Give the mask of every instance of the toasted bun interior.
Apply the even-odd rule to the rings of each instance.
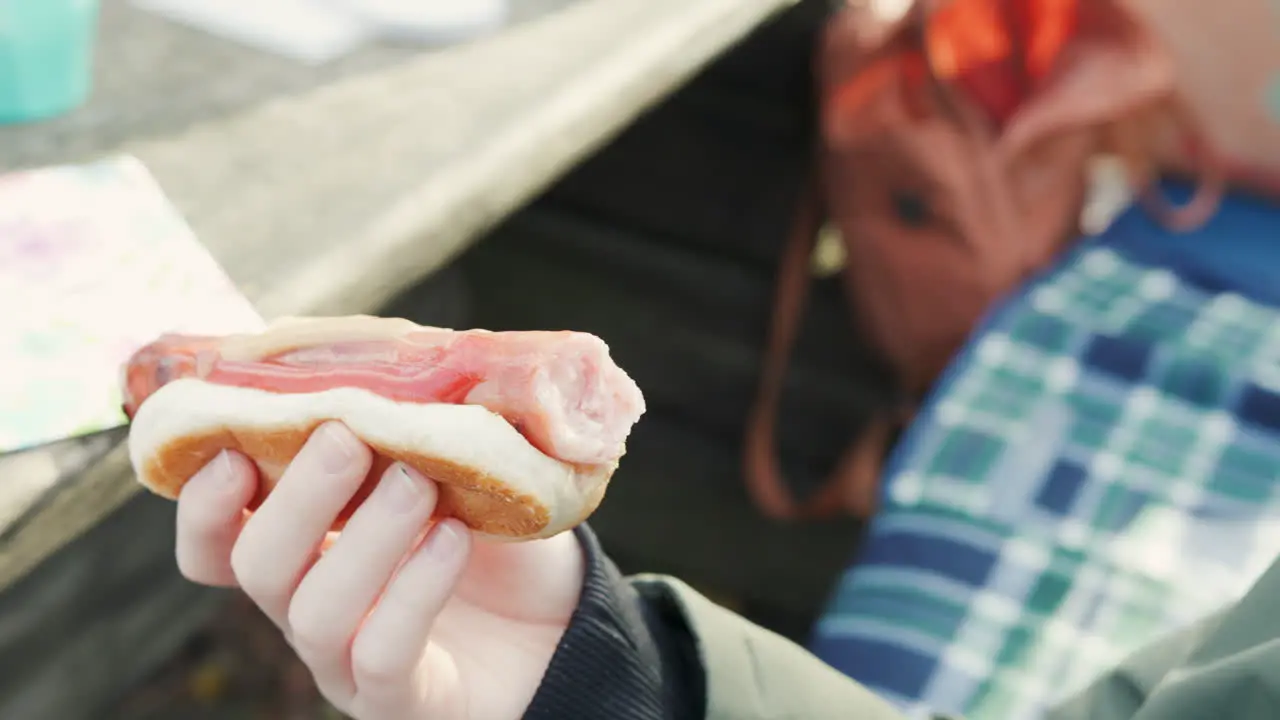
[[[184,483],[223,448],[243,452],[258,465],[263,484],[259,501],[274,485],[315,428],[328,420],[340,420],[375,451],[377,457],[370,475],[340,521],[371,491],[381,471],[394,461],[404,462],[440,484],[439,515],[457,517],[479,533],[505,539],[531,539],[551,536],[583,521],[599,504],[615,465],[578,466],[553,459],[534,447],[503,418],[480,406],[396,402],[362,389],[342,388],[302,394],[280,394],[254,389],[218,385],[195,379],[182,379],[163,386],[143,403],[130,425],[129,453],[140,483],[159,495],[176,499]]]

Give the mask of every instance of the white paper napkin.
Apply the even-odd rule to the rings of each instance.
[[[60,167],[0,176],[0,453],[119,426],[126,421],[121,410],[120,367],[134,350],[164,332],[223,333],[258,331],[263,321],[176,212],[142,164],[131,158],[117,158],[83,166]]]

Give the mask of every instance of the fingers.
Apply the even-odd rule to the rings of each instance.
[[[457,520],[449,519],[436,524],[416,551],[405,561],[355,638],[351,650],[352,675],[361,703],[371,717],[387,716],[380,710],[407,705],[422,698],[408,697],[421,690],[413,685],[413,680],[420,677],[419,669],[434,621],[452,594],[470,553],[471,538],[464,525]]]
[[[294,647],[311,670],[322,692],[337,704],[344,705],[355,692],[349,658],[352,640],[364,619],[411,548],[415,546],[436,505],[436,487],[416,472],[395,463],[384,473],[376,489],[354,514],[337,540],[307,573],[298,588],[288,609],[288,621]]]
[[[372,451],[340,423],[326,423],[315,431],[268,496],[246,522],[244,509],[256,492],[254,467],[237,454],[222,457],[190,482],[180,498],[179,561],[185,574],[202,581],[238,585],[288,636],[326,696],[341,707],[355,703],[376,710],[372,716],[391,716],[421,697],[420,671],[434,620],[454,591],[470,552],[470,535],[456,519],[438,523],[422,538],[439,498],[434,484],[397,464],[387,471],[372,494],[358,508],[336,540],[321,554],[334,520],[358,492],[372,464]],[[443,662],[437,674],[448,674]]]
[[[276,486],[248,521],[232,551],[230,564],[241,587],[278,626],[286,628],[286,615],[290,600],[303,574],[311,564],[335,519],[364,481],[372,461],[371,450],[343,425],[331,422],[318,427],[291,463]]]
[[[217,586],[235,586],[236,580],[230,564],[231,553],[244,525],[244,511],[257,491],[257,474],[252,464],[240,454],[223,451],[188,481],[179,493],[175,552],[178,567],[183,575],[194,582]]]

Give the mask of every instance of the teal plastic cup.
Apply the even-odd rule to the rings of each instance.
[[[0,0],[0,123],[31,122],[60,115],[81,105],[87,99],[92,83],[93,57],[98,14],[98,0]]]

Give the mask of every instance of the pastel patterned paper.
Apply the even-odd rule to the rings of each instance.
[[[142,164],[133,158],[120,157],[80,166],[55,167],[0,176],[0,453],[121,426],[126,420],[121,410],[120,367],[134,350],[164,332],[221,333],[257,331],[263,321],[191,231]]]

